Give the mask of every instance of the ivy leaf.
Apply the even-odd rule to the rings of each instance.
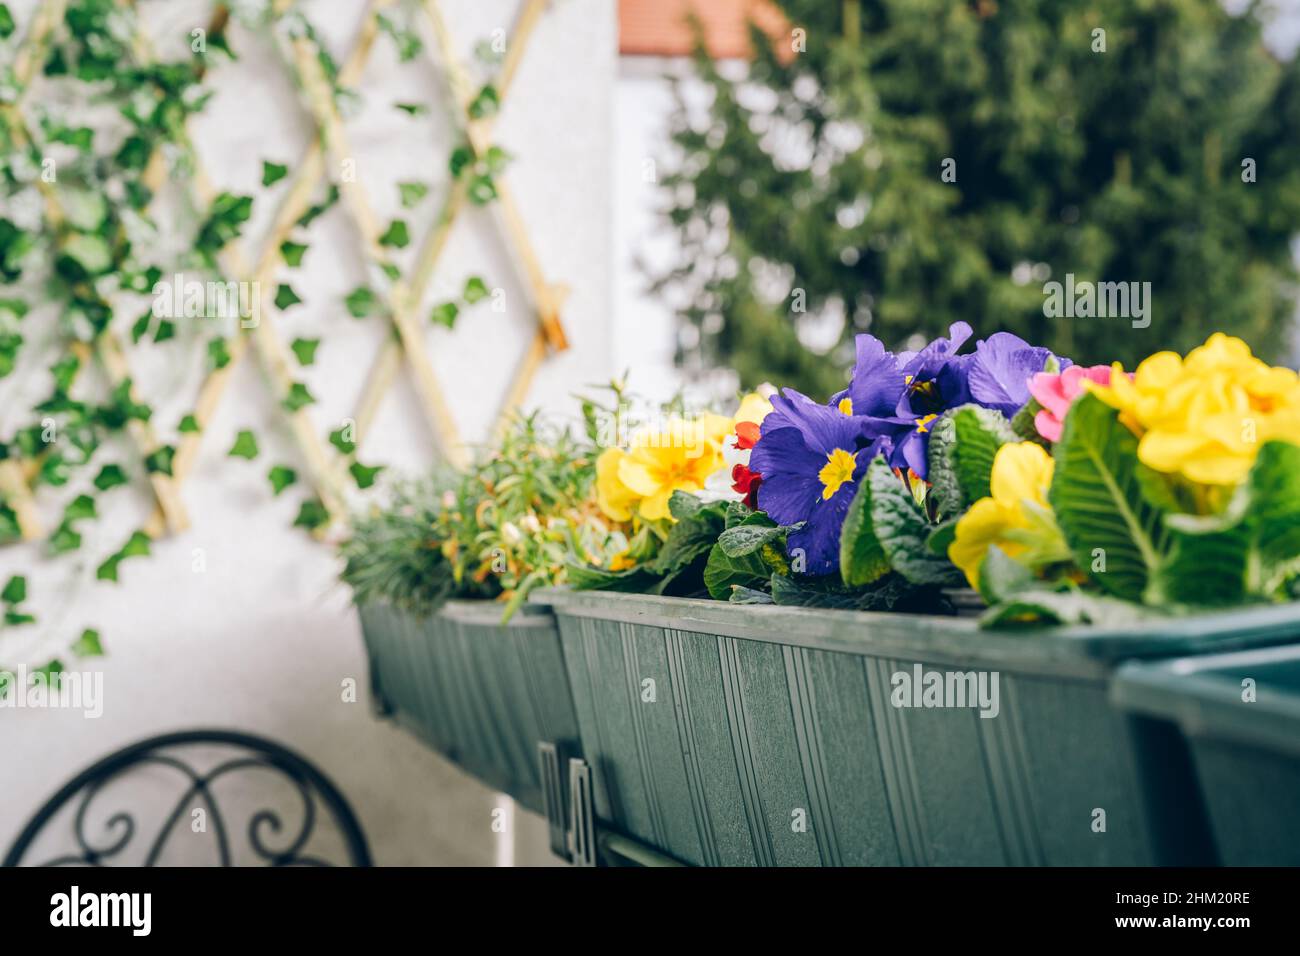
[[[0,4],[0,40],[8,39],[15,32],[15,23],[7,4]]]
[[[26,577],[19,575],[15,575],[10,577],[5,587],[0,593],[0,598],[5,604],[10,606],[20,604],[27,599],[27,586]]]
[[[286,176],[288,172],[288,167],[284,164],[278,164],[263,160],[262,183],[263,187],[268,187]]]
[[[277,309],[284,311],[293,306],[302,302],[300,298],[290,286],[282,283],[278,287],[274,302]]]
[[[207,347],[209,361],[213,368],[218,370],[226,367],[232,361],[228,343],[225,339],[218,338],[210,341]]]
[[[449,169],[453,179],[458,179],[464,170],[473,166],[475,161],[474,154],[471,148],[465,144],[453,150],[449,158]]]
[[[96,575],[97,579],[118,582],[118,568],[121,562],[127,558],[139,556],[148,556],[150,552],[150,539],[143,531],[135,531],[119,551],[108,558],[97,568]]]
[[[1145,593],[1152,603],[1161,603],[1161,595],[1147,588],[1153,582],[1170,544],[1161,509],[1153,504],[1142,486],[1148,469],[1137,459],[1137,437],[1118,420],[1118,413],[1090,392],[1075,400],[1065,420],[1062,436],[1055,449],[1055,468],[1048,499],[1077,563],[1101,588],[1122,599],[1141,602]],[[1104,555],[1104,565],[1097,565],[1097,555]]]
[[[106,273],[111,269],[113,262],[111,249],[107,241],[101,236],[78,233],[72,233],[62,241],[58,263],[60,273],[77,281]]]
[[[82,542],[82,537],[76,530],[65,521],[51,535],[48,542],[51,555],[58,555],[71,552],[80,549]]]
[[[468,194],[470,201],[477,205],[486,205],[496,199],[498,194],[493,180],[490,175],[480,174],[473,177],[470,183]]]
[[[93,483],[98,490],[106,491],[114,487],[128,483],[128,478],[120,465],[110,463],[102,466]]]
[[[303,502],[293,524],[294,527],[302,527],[310,531],[314,531],[328,524],[330,519],[327,510],[319,499],[310,499]]]
[[[65,508],[63,521],[70,524],[77,521],[93,519],[97,517],[96,503],[94,498],[83,493],[69,503]]]
[[[214,198],[207,217],[196,237],[195,246],[210,262],[225,245],[241,234],[243,226],[251,216],[253,200],[251,196],[242,196],[224,192]]]
[[[378,474],[383,471],[385,466],[366,466],[354,461],[349,467],[349,471],[353,477],[359,489],[368,489],[373,485]]]
[[[178,432],[184,434],[197,433],[201,430],[199,424],[195,415],[191,413],[185,415],[181,420],[178,426]]]
[[[403,182],[398,184],[401,206],[408,209],[415,208],[428,193],[428,187],[422,182]]]
[[[286,466],[276,465],[271,468],[268,474],[268,479],[271,485],[274,496],[278,496],[283,490],[296,482],[297,476],[295,470]]]
[[[434,323],[442,325],[449,329],[453,329],[459,313],[459,307],[453,302],[446,302],[434,307],[431,314],[431,319]]]
[[[345,304],[349,313],[356,318],[364,318],[374,314],[378,301],[372,290],[366,286],[360,286],[348,294],[345,298]]]
[[[308,405],[313,404],[316,400],[306,385],[300,382],[295,382],[291,385],[288,393],[281,403],[286,410],[293,413]]]
[[[410,242],[406,221],[400,219],[395,219],[389,225],[387,229],[379,238],[379,245],[398,248],[405,248]]]
[[[499,94],[495,86],[491,84],[485,84],[471,101],[468,107],[469,115],[474,119],[482,119],[494,114],[499,110],[500,102]]]
[[[407,62],[415,58],[423,48],[423,44],[418,34],[406,26],[398,23],[387,15],[381,14],[376,17],[376,21],[381,30],[392,38],[396,46],[400,62]]]
[[[80,367],[80,360],[74,355],[68,355],[50,367],[50,371],[55,383],[55,391],[65,394],[70,388]]]
[[[483,159],[484,166],[488,175],[494,177],[504,171],[506,167],[513,158],[506,150],[499,146],[493,145],[486,150]]]
[[[99,632],[94,629],[86,628],[82,633],[78,640],[72,645],[71,650],[74,655],[81,658],[102,656],[104,653]]]
[[[463,298],[467,304],[471,305],[475,304],[485,298],[489,295],[489,290],[486,284],[482,278],[478,276],[471,276],[466,281],[462,295]]]
[[[176,333],[176,325],[174,321],[166,319],[162,319],[155,330],[153,339],[156,344],[160,344],[175,337]]]
[[[342,453],[346,455],[350,455],[354,453],[356,449],[356,445],[354,440],[348,437],[350,430],[348,426],[343,426],[330,433],[329,439],[330,443]]]
[[[380,263],[380,269],[391,282],[395,282],[401,277],[401,270],[395,265],[388,262]]]
[[[151,473],[159,473],[171,476],[176,449],[170,445],[165,445],[156,449],[145,458],[146,470]]]
[[[257,439],[253,432],[249,430],[239,430],[227,457],[239,457],[250,461],[258,457],[259,451]]]
[[[316,351],[320,343],[319,339],[296,338],[292,343],[291,348],[300,365],[307,366],[314,364]]]
[[[301,263],[303,256],[309,247],[305,244],[297,243],[289,240],[285,240],[280,247],[281,254],[288,266],[292,268],[298,267]]]
[[[413,117],[423,115],[429,112],[428,105],[417,103],[395,102],[393,105],[395,109],[402,111]]]
[[[301,227],[306,228],[310,226],[312,222],[335,204],[340,194],[337,185],[331,184],[324,199],[319,203],[312,206],[300,217],[296,224]]]

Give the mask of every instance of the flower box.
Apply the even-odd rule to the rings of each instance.
[[[492,787],[510,795],[531,810],[546,812],[538,753],[539,743],[553,744],[562,750],[576,750],[578,730],[554,618],[547,608],[526,604],[503,626],[501,602],[453,600],[432,616],[418,617],[382,604],[362,605],[360,611],[374,695],[379,708],[414,733],[428,745]]]
[[[1300,866],[1300,645],[1124,666],[1115,680],[1114,698],[1123,708],[1173,722],[1188,741],[1220,858],[1225,866],[1272,865]]]
[[[557,616],[586,759],[593,769],[595,811],[601,823],[685,862],[708,865],[1152,865],[1212,863],[1214,855],[1185,746],[1168,725],[1128,715],[1108,702],[1108,685],[1120,661],[1252,647],[1300,637],[1300,607],[1295,605],[1184,619],[1158,628],[1065,628],[1029,633],[980,631],[974,621],[959,618],[745,605],[617,593],[549,590],[533,598],[551,604]],[[947,674],[983,673],[997,712],[986,719],[947,690]],[[940,671],[946,680],[931,707],[913,685]]]

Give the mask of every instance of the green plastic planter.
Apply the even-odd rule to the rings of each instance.
[[[1300,635],[1300,611],[1295,606],[1187,619],[1161,629],[1109,630],[1072,628],[1033,633],[981,633],[974,620],[759,606],[610,593],[550,591],[534,596],[556,609],[587,762],[592,766],[596,819],[683,862],[708,865],[1134,865],[1211,863],[1215,856],[1182,736],[1165,723],[1128,715],[1109,704],[1108,682],[1122,659],[1176,656],[1281,642]],[[998,676],[998,715],[983,719],[974,707],[894,707],[895,674],[913,674],[919,664],[923,683],[931,672]]]
[[[1235,866],[1260,865],[1300,866],[1300,644],[1238,653],[1179,659],[1160,664],[1136,663],[1122,667],[1113,687],[1115,701],[1136,713],[1168,720],[1179,727],[1189,743],[1222,863]]]
[[[528,604],[502,626],[502,603],[485,602],[450,602],[431,617],[417,617],[381,604],[359,608],[370,663],[372,686],[377,706],[432,747],[489,785],[508,794],[533,811],[545,812],[538,746],[548,742],[567,752],[577,750],[578,729],[554,618],[547,608]]]

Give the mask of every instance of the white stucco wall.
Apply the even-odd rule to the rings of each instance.
[[[33,662],[89,625],[100,629],[109,655],[92,663],[104,673],[104,713],[97,721],[54,710],[0,710],[0,846],[6,846],[39,803],[81,767],[117,747],[153,733],[198,726],[236,727],[278,739],[319,763],[354,803],[380,864],[493,863],[504,844],[491,830],[492,794],[369,712],[360,631],[332,549],[290,526],[305,491],[302,484],[272,499],[265,474],[273,463],[303,466],[251,352],[207,431],[198,465],[182,490],[194,527],[155,544],[153,557],[125,562],[119,585],[93,582],[95,566],[141,524],[150,502],[138,485],[100,495],[101,522],[86,526],[80,556],[49,561],[35,545],[0,550],[0,578],[26,573],[39,626],[0,633],[0,664]],[[548,277],[571,287],[563,314],[572,348],[547,362],[530,393],[530,405],[561,408],[576,388],[612,375],[610,188],[617,10],[609,0],[557,0],[542,17],[503,110],[496,140],[515,157],[507,175]],[[381,221],[406,214],[414,238],[402,262],[408,263],[440,205],[453,138],[444,117],[441,80],[425,58],[399,65],[391,41],[381,36],[360,88],[365,106],[349,123],[359,176]],[[475,273],[506,292],[504,314],[480,304],[450,333],[427,322],[428,349],[467,439],[482,440],[533,328],[524,297],[487,209],[470,209],[450,237],[426,310]],[[236,26],[231,39],[241,61],[219,67],[212,78],[217,95],[191,129],[217,187],[260,196],[245,235],[256,250],[287,179],[268,191],[259,186],[263,158],[295,166],[309,135],[307,116],[266,40]],[[322,437],[352,411],[386,329],[379,319],[354,320],[340,298],[366,278],[345,212],[338,206],[312,226],[303,266],[287,275],[305,304],[274,320],[285,338],[321,337],[317,363],[301,375],[320,402],[314,409]],[[409,473],[429,466],[434,456],[413,388],[404,376],[363,441],[361,460]],[[203,339],[183,339],[132,358],[164,436],[191,406]],[[439,4],[466,57],[475,42],[512,23],[514,0],[444,0]],[[208,5],[142,0],[145,24],[164,44],[206,22]],[[364,4],[332,0],[303,7],[341,60]],[[48,390],[48,380],[17,374],[0,382],[3,432],[29,420],[24,393]],[[519,814],[521,860],[545,860],[540,820]],[[239,428],[255,430],[263,450],[253,463],[225,456]],[[431,194],[413,213],[399,211],[396,182],[426,181]],[[41,491],[49,524],[82,484]],[[414,121],[390,106],[398,100],[430,103],[431,116]],[[340,685],[354,677],[363,691],[356,705],[341,702]],[[29,314],[27,328],[52,330],[54,316],[49,310]],[[10,3],[23,30],[34,1]],[[102,460],[129,460],[110,450]]]

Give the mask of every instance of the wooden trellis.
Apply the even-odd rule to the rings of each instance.
[[[194,411],[200,430],[179,436],[170,476],[150,474],[156,507],[144,530],[152,537],[186,528],[189,522],[177,489],[193,469],[203,434],[251,342],[280,399],[294,384],[290,351],[274,328],[270,281],[283,263],[282,244],[307,210],[315,190],[328,181],[327,162],[340,166],[351,157],[347,133],[311,36],[283,37],[273,28],[276,45],[300,88],[317,131],[296,167],[254,267],[236,237],[221,249],[217,259],[223,272],[268,290],[261,298],[261,320],[228,341],[229,362],[204,376]],[[467,176],[454,178],[440,212],[420,247],[409,280],[388,280],[391,264],[362,184],[351,177],[341,177],[338,186],[344,209],[358,236],[368,272],[380,288],[384,310],[392,327],[371,368],[355,413],[357,448],[405,360],[411,370],[424,412],[440,452],[455,465],[465,464],[466,451],[427,352],[428,337],[416,314],[454,224],[468,197]],[[507,185],[498,175],[495,219],[523,280],[538,326],[498,414],[498,426],[521,404],[545,354],[568,347],[559,315],[564,289],[547,283]],[[349,460],[323,441],[307,408],[286,412],[318,497],[334,522],[347,519],[342,489]],[[471,90],[435,0],[424,0],[421,7],[437,41],[452,117],[476,157],[484,157],[489,147],[493,119],[473,120],[469,113]],[[0,491],[15,510],[24,539],[39,539],[43,533],[30,489],[40,462],[0,461]],[[27,89],[68,0],[43,0],[14,65],[19,91]],[[353,87],[359,82],[377,37],[380,15],[395,0],[368,0],[358,34],[336,78],[339,87]],[[502,104],[546,0],[522,0],[495,85]],[[110,328],[93,342],[93,352],[114,386],[131,377],[122,345]],[[208,209],[214,194],[198,156],[191,147],[194,169],[187,186],[196,208]],[[30,142],[18,99],[1,107],[15,143]],[[160,447],[148,423],[132,422],[132,436],[143,457]],[[151,156],[143,176],[154,193],[167,175],[161,149]],[[48,218],[57,223],[61,215],[56,186],[40,182]],[[138,29],[133,39],[134,55],[143,63],[153,59],[148,38]],[[207,32],[212,35],[225,28],[228,12],[219,4]],[[292,6],[291,0],[273,0],[272,11],[278,19]],[[82,366],[87,365],[92,349],[78,345]],[[127,7],[135,0],[117,0]]]

